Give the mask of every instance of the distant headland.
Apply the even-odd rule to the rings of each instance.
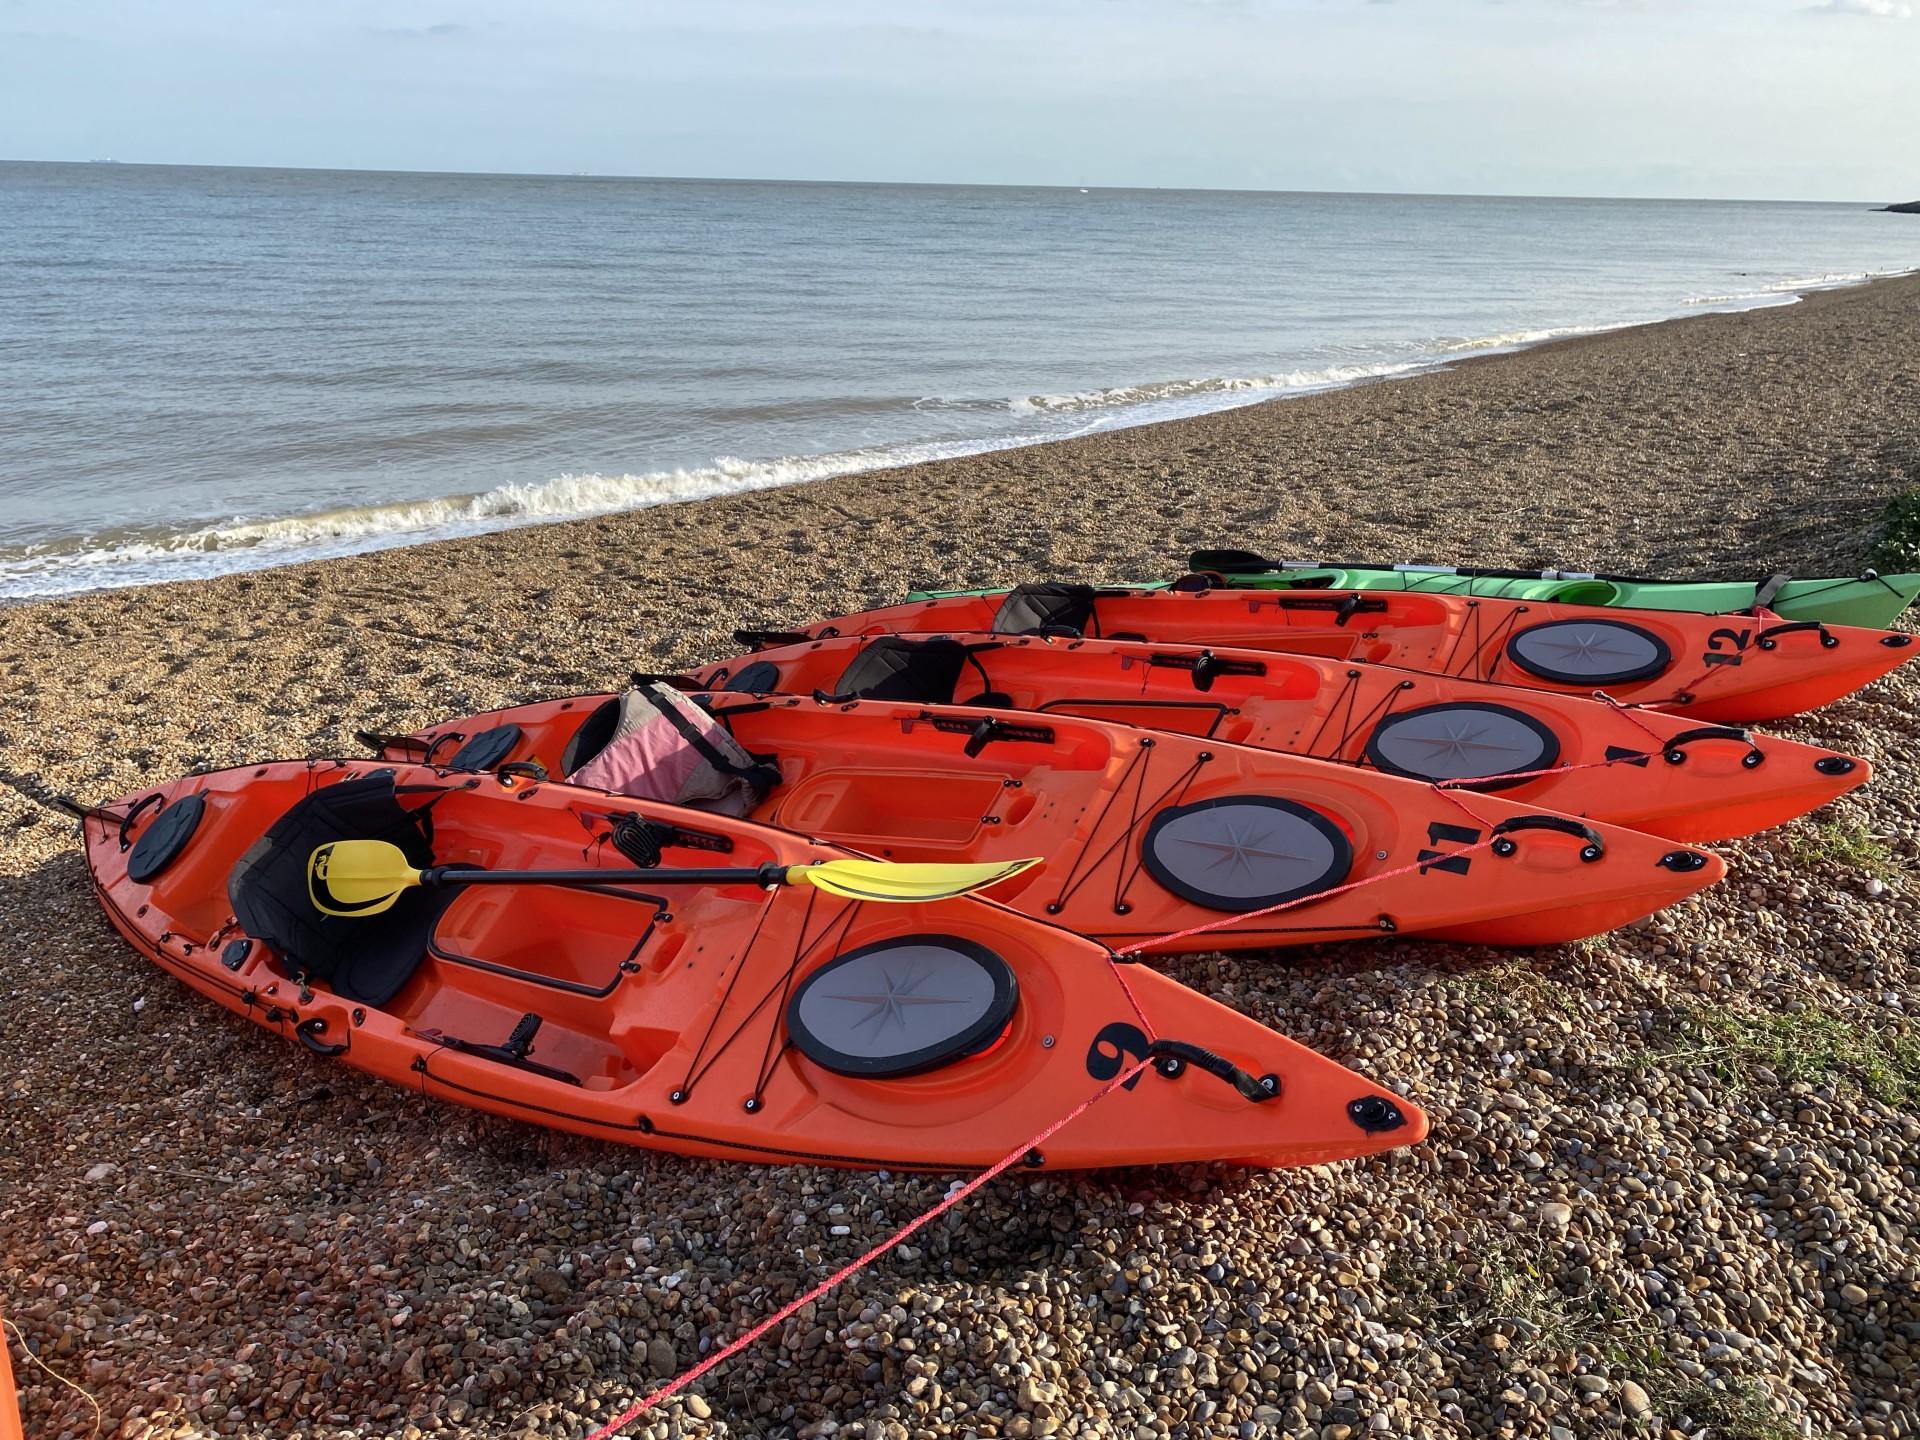
[[[1883,213],[1911,213],[1920,214],[1920,200],[1890,205],[1882,208]]]

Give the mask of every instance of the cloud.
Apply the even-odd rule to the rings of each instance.
[[[1822,0],[1817,4],[1808,7],[1810,13],[1906,19],[1912,15],[1912,7],[1903,0]]]

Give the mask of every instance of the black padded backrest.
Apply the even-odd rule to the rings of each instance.
[[[564,776],[572,775],[606,747],[611,741],[619,722],[621,697],[617,695],[608,699],[587,716],[565,747],[562,756],[560,774]]]
[[[432,865],[431,822],[423,812],[405,809],[398,801],[391,771],[326,785],[293,805],[236,863],[227,886],[234,914],[247,935],[274,947],[292,968],[324,981],[342,998],[376,1006],[384,1005],[406,983],[425,956],[428,934],[454,891],[410,889],[386,912],[362,917],[331,916],[315,908],[310,897],[308,871],[314,849],[337,840],[372,839],[397,845],[416,869]]]
[[[961,642],[943,637],[920,640],[885,635],[870,642],[842,673],[835,689],[841,695],[924,704],[950,704],[954,699],[959,679],[968,661],[968,651]]]
[[[1091,585],[1067,583],[1038,583],[1018,586],[1009,592],[995,616],[991,630],[1004,634],[1026,634],[1056,626],[1066,627],[1084,634],[1089,632],[1094,610],[1095,591]]]

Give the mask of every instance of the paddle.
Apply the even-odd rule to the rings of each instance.
[[[414,869],[398,847],[383,841],[344,840],[317,847],[309,862],[309,895],[314,906],[324,914],[345,917],[371,916],[389,909],[406,890],[419,887],[488,884],[542,884],[574,887],[750,884],[764,886],[810,884],[829,893],[856,900],[907,903],[954,898],[1013,876],[1040,862],[1035,858],[983,864],[897,863],[857,859],[833,860],[811,864],[699,869],[493,871],[453,864]]]

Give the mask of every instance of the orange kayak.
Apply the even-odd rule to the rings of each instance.
[[[945,596],[896,605],[777,632],[740,631],[742,644],[781,645],[832,636],[935,632],[1050,633],[1180,644],[1230,646],[1374,663],[1450,677],[1584,696],[1603,691],[1617,702],[1685,713],[1697,723],[1756,723],[1818,708],[1894,670],[1914,654],[1912,635],[1763,617],[1618,610],[1565,604],[1411,592],[1263,592],[1220,588],[1145,590],[1048,583],[985,596]]]
[[[0,1440],[22,1440],[22,1422],[20,1405],[11,1368],[9,1334],[0,1334]]]
[[[1071,717],[881,701],[719,694],[702,698],[745,751],[777,761],[781,781],[752,813],[755,820],[893,860],[986,862],[1038,855],[1048,862],[993,889],[996,900],[1118,948],[1144,946],[1150,954],[1255,948],[1395,934],[1513,945],[1557,943],[1605,931],[1667,906],[1721,878],[1721,859],[1637,832],[1541,812],[1494,795],[1450,796],[1415,780],[1285,754]],[[616,696],[566,698],[474,716],[391,742],[388,752],[462,765],[459,751],[493,765],[533,762],[554,775],[577,773],[597,752],[588,738],[608,733]],[[1225,927],[1187,938],[1175,932],[1225,920]],[[1291,901],[1302,903],[1269,916],[1247,914]]]
[[[1074,638],[978,635],[951,636],[843,636],[773,649],[692,671],[677,682],[684,689],[838,694],[929,703],[963,702],[1124,723],[1368,767],[1421,780],[1447,782],[1489,777],[1476,787],[1527,803],[1697,844],[1749,835],[1796,818],[1865,783],[1872,774],[1866,761],[1792,741],[1647,710],[1629,712],[1577,697],[1310,656]]]
[[[310,1050],[429,1096],[602,1139],[715,1158],[949,1171],[997,1162],[1145,1056],[1154,1067],[1070,1122],[1030,1162],[1046,1169],[1200,1161],[1286,1166],[1336,1161],[1420,1141],[1428,1127],[1420,1110],[1338,1065],[1150,969],[1115,965],[1098,946],[979,898],[902,905],[843,900],[811,887],[671,884],[674,869],[802,865],[847,853],[761,825],[524,779],[359,761],[278,762],[187,777],[87,813],[86,860],[106,914],[141,954],[220,1005]],[[386,839],[418,865],[605,870],[607,885],[459,884],[411,889],[387,912],[351,917],[321,915],[309,893],[308,856],[338,839]],[[649,869],[627,858],[636,832],[655,849]]]

